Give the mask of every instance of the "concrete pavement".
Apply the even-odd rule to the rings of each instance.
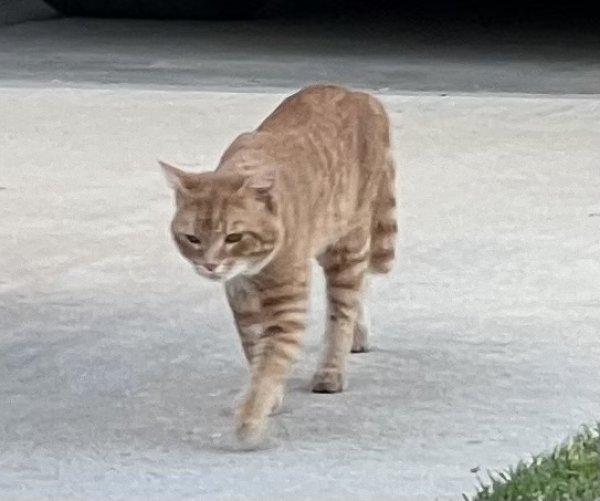
[[[0,497],[7,499],[149,500],[370,499],[410,500],[457,499],[476,484],[474,469],[500,468],[547,448],[600,415],[600,304],[597,293],[600,280],[600,100],[593,98],[383,96],[394,123],[401,229],[398,263],[392,275],[375,280],[370,292],[374,351],[351,358],[349,391],[338,395],[314,395],[306,389],[315,364],[324,313],[322,283],[316,275],[307,347],[293,374],[284,413],[272,420],[273,445],[266,450],[245,454],[232,450],[230,405],[245,378],[245,368],[222,293],[217,286],[202,282],[177,254],[166,231],[173,203],[155,161],[160,157],[193,169],[211,168],[233,135],[255,126],[281,98],[283,94],[89,89],[38,88],[0,88],[0,439]]]

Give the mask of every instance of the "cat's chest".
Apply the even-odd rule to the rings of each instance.
[[[226,287],[228,295],[232,296],[240,300],[248,299],[251,295],[255,293],[256,289],[254,284],[247,278],[242,276],[237,276],[226,283]]]

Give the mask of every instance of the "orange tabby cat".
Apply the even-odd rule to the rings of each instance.
[[[281,405],[286,377],[301,345],[307,312],[311,258],[316,258],[324,270],[327,286],[328,316],[325,352],[312,384],[313,392],[330,393],[342,391],[345,383],[345,362],[348,353],[367,351],[367,331],[360,304],[366,271],[385,273],[391,269],[396,231],[394,185],[394,167],[390,152],[389,122],[383,106],[372,96],[331,85],[314,85],[306,88],[284,100],[255,131],[240,135],[224,153],[216,170],[208,173],[187,173],[165,163],[161,164],[175,193],[177,209],[171,225],[172,234],[181,254],[191,262],[198,273],[208,279],[223,282],[245,354],[251,368],[250,386],[237,412],[237,435],[245,444],[253,445],[259,441],[265,428],[268,415]]]

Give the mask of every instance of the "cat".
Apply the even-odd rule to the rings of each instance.
[[[251,373],[249,388],[236,411],[236,435],[245,445],[256,445],[262,440],[269,414],[276,411],[282,403],[285,381],[301,345],[306,322],[311,258],[315,258],[324,270],[327,290],[327,323],[324,355],[312,383],[313,392],[330,393],[343,391],[346,381],[345,368],[347,353],[368,351],[368,335],[362,301],[366,273],[388,273],[394,259],[397,228],[394,187],[395,169],[390,150],[390,127],[388,117],[381,103],[371,95],[332,85],[312,85],[288,97],[253,131],[239,135],[223,154],[215,171],[200,173],[185,172],[174,166],[161,162],[167,180],[175,192],[176,212],[171,223],[172,236],[181,254],[190,261],[199,275],[223,284]]]

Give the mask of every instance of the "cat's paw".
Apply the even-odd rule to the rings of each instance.
[[[351,353],[367,353],[369,350],[369,346],[367,341],[358,340],[355,338],[351,347]]]
[[[368,335],[368,331],[366,326],[357,324],[354,330],[352,346],[351,347],[351,353],[364,353],[369,351]]]
[[[345,388],[346,385],[344,376],[342,372],[338,370],[326,369],[328,370],[320,370],[313,376],[312,391],[315,393],[333,393],[342,392]]]
[[[283,385],[275,390],[275,394],[273,398],[273,403],[269,416],[276,416],[282,412],[283,401],[284,397],[284,390]]]
[[[262,443],[264,438],[266,426],[266,420],[262,419],[238,419],[235,430],[238,443],[244,450],[252,450],[258,448]]]
[[[246,449],[253,449],[263,444],[268,422],[268,416],[275,414],[281,410],[284,394],[284,389],[282,385],[264,387],[258,390],[250,391],[244,398],[236,413],[236,434],[239,444]]]
[[[238,408],[236,412],[236,424],[235,431],[238,442],[241,447],[245,449],[253,449],[257,447],[261,444],[267,424],[267,418],[256,412],[256,403],[251,396],[248,396],[242,404]]]

